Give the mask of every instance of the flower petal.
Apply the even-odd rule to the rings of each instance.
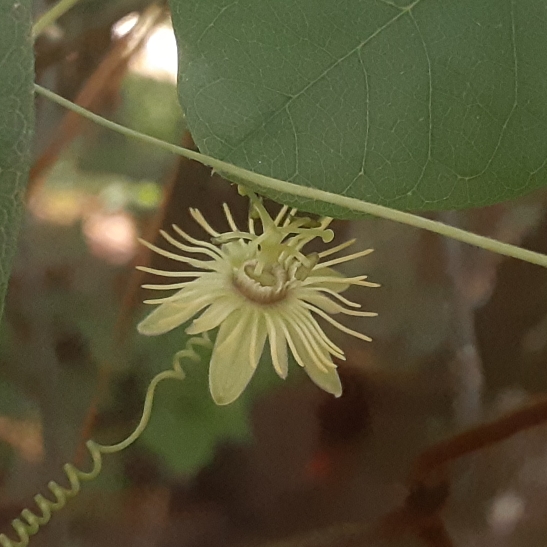
[[[152,336],[165,333],[184,323],[205,307],[211,304],[213,300],[209,294],[204,297],[191,300],[181,300],[174,302],[167,302],[161,305],[138,324],[137,329],[140,334]]]
[[[269,313],[265,313],[265,317],[268,333],[268,334],[272,364],[277,374],[283,379],[287,378],[288,370],[288,365],[287,342],[282,328],[276,324],[275,317],[271,317]]]
[[[253,367],[255,370],[263,352],[267,334],[267,329],[265,320],[263,314],[255,311],[255,316],[252,322],[252,327],[250,338],[251,343],[250,346],[250,359]]]
[[[195,320],[192,323],[186,330],[186,333],[192,335],[199,334],[213,329],[217,327],[234,311],[239,307],[237,301],[233,297],[230,296],[219,298]]]
[[[303,366],[311,380],[322,389],[338,397],[342,394],[342,387],[335,366],[324,367],[318,364],[316,357],[309,352],[297,335],[292,336],[287,328],[288,325],[283,324],[285,328],[286,337],[292,352],[299,365]],[[329,354],[323,354],[324,358],[330,360]]]
[[[249,340],[247,333],[252,331],[253,322],[257,321],[256,313],[252,310],[236,310],[225,319],[221,324],[211,358],[209,373],[209,384],[212,397],[216,404],[221,405],[229,404],[238,398],[248,384],[254,372],[256,365],[254,361],[260,341],[256,330],[254,331],[256,338],[254,342],[244,343]],[[262,344],[262,349],[265,340],[264,336]]]
[[[333,343],[327,336],[316,320],[304,306],[299,307],[294,309],[294,314],[298,317],[301,324],[306,326],[309,331],[314,334],[316,339],[323,349],[342,360],[345,360],[345,356],[343,350]]]
[[[321,369],[313,362],[311,362],[305,366],[305,370],[309,377],[316,385],[325,391],[332,394],[336,397],[340,397],[342,393],[342,387],[338,373],[336,368],[329,368],[326,370]]]
[[[315,336],[314,332],[308,328],[303,326],[296,314],[287,311],[284,318],[295,343],[298,352],[301,356],[307,354],[311,360],[317,363],[317,366],[325,368],[333,367],[334,365],[329,354],[320,347],[319,341]]]

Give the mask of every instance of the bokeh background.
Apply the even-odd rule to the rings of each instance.
[[[37,546],[143,545],[147,547],[276,546],[426,545],[413,538],[366,540],[362,538],[378,519],[404,503],[411,464],[424,448],[459,431],[508,413],[547,391],[547,273],[539,267],[507,259],[423,232],[372,218],[334,224],[339,240],[356,237],[360,248],[374,247],[377,252],[346,267],[346,274],[368,274],[382,289],[354,289],[349,296],[380,317],[355,320],[351,326],[374,337],[370,345],[331,331],[349,357],[339,368],[346,389],[340,400],[323,393],[294,365],[286,382],[278,379],[265,359],[244,396],[229,407],[215,407],[207,389],[207,353],[200,364],[186,364],[187,380],[163,384],[158,390],[151,424],[139,442],[120,454],[105,457],[103,472],[32,541]],[[175,223],[196,237],[205,236],[188,215],[188,207],[199,207],[213,226],[225,227],[221,204],[227,201],[240,223],[247,215],[247,204],[234,187],[201,166],[95,126],[38,97],[34,156],[24,221],[0,334],[0,515],[3,530],[52,478],[63,482],[62,464],[71,461],[86,469],[89,463],[84,443],[90,437],[105,443],[123,439],[138,421],[147,384],[155,373],[170,367],[174,353],[186,344],[182,328],[155,339],[138,336],[134,326],[149,310],[140,303],[148,295],[139,286],[150,280],[134,266],[175,267],[137,244],[138,236],[154,242],[159,229]],[[194,147],[176,97],[176,47],[166,7],[146,0],[83,0],[36,41],[36,81],[84,107],[137,130],[185,147]],[[547,426],[540,426],[466,457],[450,466],[450,497],[442,516],[454,546],[537,547],[547,546]],[[430,217],[547,254],[547,192],[537,192],[521,200],[483,209],[435,214]],[[36,0],[36,15],[52,3]],[[433,537],[428,545],[442,547],[449,544]]]

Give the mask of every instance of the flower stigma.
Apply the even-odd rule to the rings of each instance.
[[[179,239],[162,230],[161,235],[166,241],[183,254],[166,250],[145,241],[140,241],[155,253],[193,267],[192,271],[167,271],[144,267],[138,269],[159,276],[182,279],[178,283],[142,285],[147,289],[177,291],[171,296],[144,301],[159,306],[138,325],[138,332],[147,335],[160,335],[192,320],[186,331],[190,336],[218,329],[209,367],[209,386],[214,401],[220,405],[229,404],[238,398],[250,381],[268,342],[272,364],[277,374],[284,379],[288,373],[289,351],[316,385],[328,392],[340,397],[342,388],[333,358],[345,360],[344,352],[329,339],[318,322],[318,317],[345,333],[365,341],[371,341],[369,337],[338,322],[331,316],[337,314],[369,318],[378,314],[359,310],[361,305],[344,298],[340,293],[353,285],[368,287],[380,286],[367,280],[367,276],[344,277],[330,267],[368,255],[372,248],[337,258],[326,258],[341,252],[356,241],[352,240],[322,251],[305,254],[302,249],[317,237],[327,244],[335,238],[329,226],[333,219],[327,217],[316,220],[298,215],[296,210],[283,206],[275,217],[271,216],[255,193],[247,192],[251,204],[246,232],[238,228],[227,204],[222,207],[230,230],[220,233],[209,225],[199,210],[190,208],[190,215],[210,237],[209,241],[195,239],[174,224],[173,229]]]

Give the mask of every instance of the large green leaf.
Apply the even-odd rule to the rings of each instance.
[[[30,0],[0,0],[0,315],[3,307],[3,303],[16,243],[24,190],[26,185],[29,166],[29,154],[33,123],[33,58],[30,31],[31,25]]]
[[[414,0],[288,0],[170,0],[179,49],[179,96],[194,138],[201,151],[249,169],[281,179],[403,209],[445,209],[485,205],[519,196],[547,183],[547,2],[543,0]],[[305,203],[306,210],[318,207]]]

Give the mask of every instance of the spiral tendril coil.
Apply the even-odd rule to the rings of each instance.
[[[194,346],[208,347],[211,343],[209,338],[205,332],[202,336],[189,338],[184,349],[176,353],[173,362],[173,368],[159,373],[151,380],[146,392],[141,418],[135,430],[124,440],[114,445],[102,445],[92,440],[86,441],[86,447],[91,457],[92,466],[90,471],[83,471],[68,463],[62,467],[69,482],[69,488],[61,486],[56,481],[49,481],[48,487],[54,499],[49,499],[40,494],[34,495],[34,500],[39,510],[39,514],[26,508],[21,511],[20,517],[13,520],[11,524],[18,536],[18,541],[14,541],[5,534],[0,534],[0,546],[5,547],[26,547],[29,543],[30,537],[38,532],[40,528],[49,522],[53,513],[63,508],[68,500],[76,496],[80,491],[82,483],[96,478],[102,470],[102,455],[115,453],[122,451],[138,439],[146,427],[150,419],[155,391],[158,384],[165,379],[171,379],[184,380],[185,374],[180,363],[184,359],[199,363],[200,357]]]

